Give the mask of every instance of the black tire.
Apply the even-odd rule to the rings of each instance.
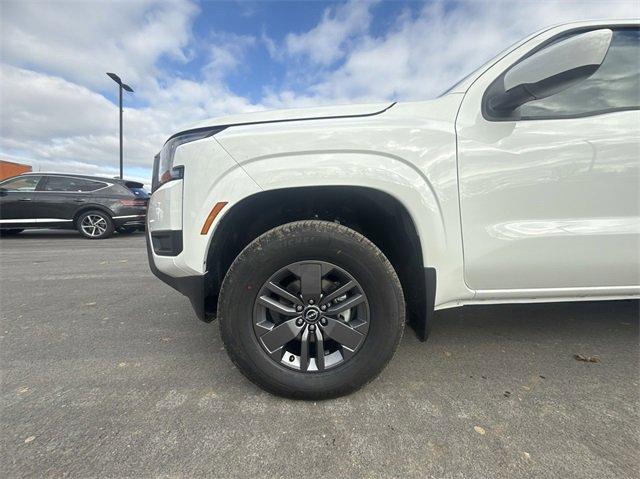
[[[15,236],[25,230],[23,229],[15,229],[11,228],[13,229],[0,229],[0,236]]]
[[[117,229],[118,233],[123,234],[130,234],[135,233],[138,229],[138,227],[132,226],[122,226]]]
[[[79,216],[76,222],[76,226],[81,235],[89,239],[105,239],[112,235],[114,231],[114,226],[113,221],[110,215],[100,210],[91,210],[83,213]],[[100,226],[93,229],[86,224],[91,221]]]
[[[285,224],[268,231],[249,244],[234,261],[226,275],[221,288],[218,311],[222,340],[231,359],[248,379],[271,393],[288,397],[306,399],[323,399],[344,395],[359,389],[378,375],[393,356],[402,336],[405,322],[405,308],[403,292],[395,271],[386,257],[372,242],[352,229],[327,221],[308,220]],[[354,355],[339,365],[323,371],[303,372],[291,369],[271,359],[254,334],[253,318],[254,306],[260,289],[279,269],[296,262],[315,260],[329,263],[345,270],[357,281],[368,300],[369,316],[368,333]]]

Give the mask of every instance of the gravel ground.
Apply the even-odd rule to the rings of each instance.
[[[72,232],[33,232],[0,240],[1,309],[0,352],[2,374],[1,453],[2,477],[352,477],[500,477],[601,478],[639,477],[640,466],[638,303],[631,301],[461,308],[438,313],[429,341],[421,344],[408,329],[397,354],[384,373],[364,390],[342,399],[314,403],[286,400],[269,395],[242,378],[225,355],[216,324],[207,325],[194,318],[188,300],[154,278],[147,267],[143,234],[98,241],[83,240]],[[575,355],[599,356],[600,363],[577,362]]]

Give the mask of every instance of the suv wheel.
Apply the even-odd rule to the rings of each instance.
[[[218,311],[222,338],[232,360],[249,379],[270,392],[284,396],[311,399],[336,397],[356,390],[377,376],[392,357],[402,336],[405,320],[404,297],[397,275],[384,254],[369,240],[355,231],[335,223],[314,220],[289,223],[268,231],[247,246],[234,261],[225,278],[221,289]]]
[[[111,236],[114,230],[113,222],[111,218],[108,214],[98,210],[94,210],[83,213],[79,216],[77,222],[77,230],[85,237],[91,239],[103,239]]]

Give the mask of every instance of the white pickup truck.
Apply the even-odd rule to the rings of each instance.
[[[147,232],[149,261],[155,275],[190,298],[197,315],[206,322],[218,317],[223,341],[234,363],[248,378],[273,393],[300,398],[332,398],[359,388],[377,375],[394,354],[407,320],[424,341],[434,310],[473,304],[639,298],[640,292],[640,37],[638,21],[575,22],[545,29],[512,46],[434,100],[252,113],[204,121],[170,137],[155,160]]]

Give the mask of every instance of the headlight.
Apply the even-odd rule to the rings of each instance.
[[[178,146],[194,141],[209,137],[222,130],[224,128],[207,128],[178,134],[173,136],[166,142],[161,151],[154,159],[152,186],[152,191],[154,191],[166,182],[182,178],[184,169],[180,166],[174,168],[173,164],[175,152]]]

